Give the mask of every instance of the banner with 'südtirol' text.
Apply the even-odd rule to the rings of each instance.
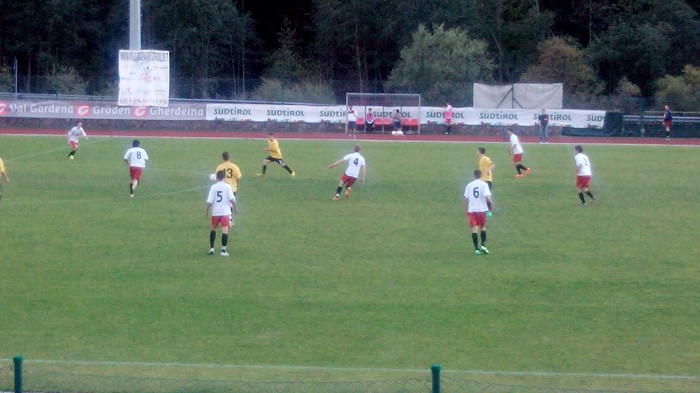
[[[346,107],[342,105],[330,105],[326,106],[234,103],[172,102],[168,107],[144,106],[119,106],[115,101],[87,101],[0,99],[0,117],[60,118],[67,119],[167,120],[182,121],[227,121],[333,123],[344,123],[346,119]],[[534,126],[542,110],[507,109],[454,108],[452,124],[478,125],[482,124],[498,126]],[[600,128],[604,127],[605,111],[586,110],[555,109],[546,111],[550,118],[550,125],[578,128]],[[402,118],[419,119],[422,124],[446,124],[442,107],[372,107],[376,118],[389,118],[398,108]],[[370,107],[355,107],[358,118],[363,118]]]

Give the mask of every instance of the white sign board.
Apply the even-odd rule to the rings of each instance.
[[[128,50],[119,50],[119,87],[118,106],[150,106],[167,107],[169,103],[169,51],[143,50],[134,51]]]

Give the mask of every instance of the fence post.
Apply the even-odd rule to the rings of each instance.
[[[13,356],[14,370],[14,393],[22,393],[22,370],[23,358],[21,355]]]
[[[438,364],[434,364],[431,366],[432,378],[432,393],[440,393],[441,390],[440,385],[440,376],[441,366]]]

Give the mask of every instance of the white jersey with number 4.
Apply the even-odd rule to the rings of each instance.
[[[490,211],[486,200],[486,196],[491,196],[491,193],[487,183],[479,179],[476,179],[469,183],[465,188],[464,197],[468,199],[468,212],[470,213]]]
[[[361,154],[357,152],[353,152],[343,157],[343,160],[348,161],[348,166],[345,172],[348,177],[358,178],[360,173],[361,168],[365,165],[365,160]]]
[[[145,168],[147,159],[148,161],[148,156],[145,150],[139,147],[132,147],[125,153],[124,159],[128,161],[130,167],[136,167]]]
[[[219,181],[211,186],[209,192],[207,199],[207,203],[212,204],[212,216],[223,216],[232,215],[230,202],[236,200],[230,185],[222,181]]]
[[[510,139],[510,143],[512,151],[512,154],[522,154],[523,150],[521,144],[520,144],[518,136],[514,134],[511,134]]]
[[[578,169],[576,174],[579,176],[591,176],[592,174],[591,168],[588,156],[582,153],[575,154],[575,163]]]

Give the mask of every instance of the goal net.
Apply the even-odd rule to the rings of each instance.
[[[385,133],[395,131],[400,131],[405,134],[420,134],[421,114],[421,94],[416,94],[346,93],[346,108],[353,107],[357,117],[357,132],[370,132]],[[373,124],[367,124],[366,117],[371,110],[375,119]],[[394,121],[398,110],[399,121]],[[354,130],[348,130],[348,123],[346,120],[346,132]]]

